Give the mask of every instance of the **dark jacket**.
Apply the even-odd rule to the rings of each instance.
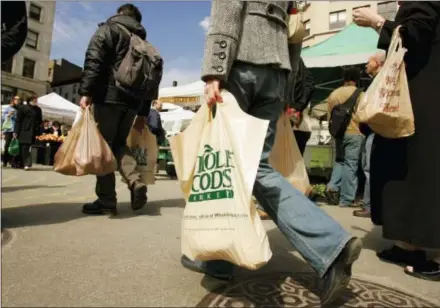
[[[165,130],[163,129],[160,114],[156,109],[151,109],[149,115],[148,114],[147,124],[151,132],[155,135],[157,139],[157,143],[160,144],[164,141],[165,135]]]
[[[440,144],[438,136],[440,125],[438,118],[440,111],[440,93],[439,89],[440,71],[440,2],[428,1],[402,2],[395,21],[386,21],[380,33],[378,48],[388,50],[393,31],[398,25],[402,25],[401,31],[403,46],[408,49],[405,60],[410,95],[415,121],[415,134],[409,138],[389,139],[376,135],[372,146],[370,176],[371,192],[371,215],[374,223],[383,225],[383,236],[389,240],[406,242],[419,247],[440,249],[440,226],[439,222],[440,212]]]
[[[2,25],[1,32],[1,61],[3,62],[8,60],[16,54],[20,50],[27,36],[27,18],[26,5],[25,1],[1,1],[1,21]]]
[[[129,93],[123,90],[115,85],[114,73],[118,68],[129,49],[130,41],[130,36],[116,25],[121,24],[129,30],[143,39],[146,39],[146,31],[143,26],[130,16],[121,15],[117,15],[110,18],[104,23],[100,24],[98,29],[91,39],[86,52],[82,79],[80,84],[78,93],[82,96],[87,96],[92,97],[93,104],[114,104],[123,105],[138,111],[138,115],[147,116],[150,107],[151,101],[141,101],[132,97]]]
[[[306,109],[311,99],[313,93],[315,89],[315,84],[313,76],[309,69],[305,65],[301,57],[299,63],[298,71],[295,83],[294,101],[291,103],[291,107],[298,111],[302,111]]]
[[[27,144],[34,144],[36,136],[40,135],[40,128],[42,121],[42,113],[41,108],[37,106],[27,105],[18,105],[17,108],[17,115],[15,129],[15,133],[20,143]]]

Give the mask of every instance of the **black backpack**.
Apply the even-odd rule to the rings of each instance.
[[[362,89],[357,88],[347,101],[344,103],[336,106],[332,109],[330,119],[329,127],[329,131],[332,137],[337,138],[335,139],[343,138],[351,120],[357,101],[361,93],[362,93]]]
[[[163,60],[159,53],[153,45],[147,41],[132,33],[124,26],[117,23],[116,25],[124,32],[130,36],[129,50],[124,57],[118,69],[116,70],[114,75],[117,86],[129,92],[139,99],[148,100],[156,99],[159,86],[162,79],[163,69]]]

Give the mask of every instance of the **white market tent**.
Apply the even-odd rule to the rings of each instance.
[[[159,99],[164,103],[170,103],[177,104],[180,106],[186,106],[190,107],[195,106],[199,106],[205,102],[204,95],[204,87],[205,83],[202,81],[197,81],[197,82],[175,87],[168,87],[159,89]]]
[[[55,93],[51,93],[38,98],[38,106],[42,109],[43,119],[46,119],[54,121],[59,121],[63,123],[69,124],[73,123],[77,112],[80,108],[79,106],[74,104]],[[2,114],[3,110],[9,105],[2,105]]]
[[[76,114],[80,107],[67,100],[55,93],[51,93],[38,98],[38,106],[42,109],[43,117],[44,119],[57,120],[66,123],[70,124],[74,121]]]

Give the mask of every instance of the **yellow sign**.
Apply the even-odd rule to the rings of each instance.
[[[158,99],[162,102],[164,102],[178,104],[194,103],[198,103],[200,101],[200,97],[198,96],[193,96],[191,97],[162,97]]]

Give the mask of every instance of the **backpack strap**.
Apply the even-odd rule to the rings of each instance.
[[[349,109],[350,111],[350,117],[351,117],[356,107],[356,104],[359,97],[362,92],[362,90],[361,88],[357,88],[354,92],[348,99],[345,103]]]

